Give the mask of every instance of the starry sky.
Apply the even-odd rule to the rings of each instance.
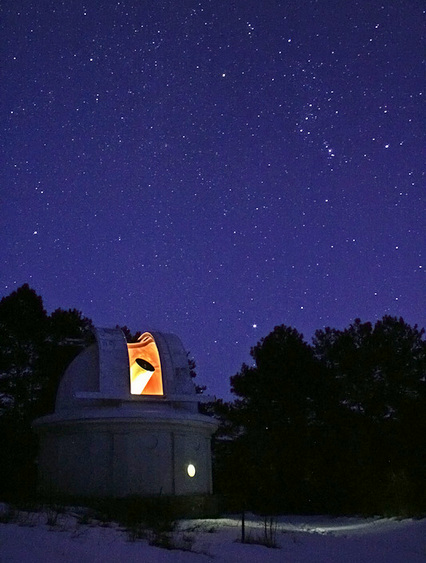
[[[42,296],[47,310],[76,308],[100,327],[128,326],[132,331],[156,330],[176,333],[196,360],[199,384],[206,384],[208,393],[229,399],[229,380],[249,358],[250,347],[280,323],[297,328],[309,342],[315,330],[327,326],[345,329],[356,317],[373,322],[387,313],[424,327],[426,310],[425,253],[424,137],[422,43],[424,4],[418,0],[361,1],[323,0],[182,0],[178,1],[94,0],[3,0],[0,18],[1,73],[0,266],[0,298],[26,282]]]

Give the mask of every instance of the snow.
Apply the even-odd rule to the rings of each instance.
[[[83,520],[76,510],[63,513],[43,511],[37,512],[14,512],[10,518],[10,523],[0,523],[0,563],[19,563],[110,563],[114,562],[191,563],[231,563],[239,561],[246,563],[276,562],[305,563],[426,563],[426,520],[340,517],[336,518],[324,516],[283,516],[278,518],[275,524],[277,549],[251,543],[240,544],[241,524],[238,515],[226,518],[181,521],[173,536],[177,545],[191,544],[191,551],[165,549],[149,545],[147,538],[130,541],[128,532],[117,524],[101,522],[87,518]],[[263,535],[264,523],[262,519],[252,516],[246,520],[246,537],[252,540]],[[7,505],[0,505],[0,513],[6,521]]]

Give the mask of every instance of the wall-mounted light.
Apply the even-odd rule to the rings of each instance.
[[[196,473],[196,469],[194,465],[192,464],[188,464],[187,469],[187,473],[190,478],[194,477]]]

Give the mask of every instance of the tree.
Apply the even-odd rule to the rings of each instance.
[[[35,472],[34,462],[36,451],[36,438],[31,429],[31,422],[37,417],[53,411],[56,392],[60,377],[66,366],[81,349],[89,343],[92,338],[90,328],[92,322],[75,310],[66,311],[58,309],[48,316],[43,306],[42,298],[26,284],[0,301],[0,491],[28,493],[34,486]]]
[[[340,403],[348,409],[370,420],[396,419],[401,416],[407,401],[411,404],[423,397],[426,355],[425,343],[423,339],[424,330],[418,330],[416,325],[413,329],[401,319],[385,316],[373,326],[369,323],[363,323],[358,319],[347,329],[340,331],[328,328],[316,332],[313,342],[316,356],[332,370],[335,378],[339,380],[340,396]]]
[[[127,342],[130,343],[136,343],[142,334],[139,330],[137,332],[133,334],[129,328],[125,325],[121,327],[118,325],[115,326],[123,332]]]
[[[223,419],[216,451],[217,482],[221,491],[232,496],[241,507],[271,512],[281,510],[407,514],[424,512],[426,505],[425,482],[426,478],[426,347],[423,329],[409,326],[401,319],[385,316],[374,325],[357,320],[343,331],[327,328],[316,332],[312,345],[307,344],[296,330],[285,326],[277,327],[251,350],[253,365],[243,365],[239,373],[231,377],[231,388],[237,398],[232,404],[216,403],[216,413]]]
[[[191,356],[190,352],[187,352],[188,365],[189,371],[190,376],[194,382],[196,394],[203,394],[207,387],[206,385],[200,385],[196,384],[194,380],[197,376],[196,365],[195,359]],[[201,412],[208,415],[208,410],[202,405],[199,406]]]
[[[321,365],[314,357],[312,349],[295,329],[283,325],[277,327],[250,351],[254,362],[253,366],[243,365],[240,372],[231,377],[231,390],[239,398],[232,404],[227,406],[225,415],[228,423],[228,429],[233,428],[232,454],[228,454],[228,466],[233,470],[227,471],[229,491],[234,491],[240,499],[244,498],[245,506],[262,511],[295,510],[309,503],[311,484],[312,465],[311,446],[318,412],[322,407],[321,387],[323,382]]]
[[[346,496],[353,498],[352,503],[360,505],[360,498],[364,499],[363,510],[370,511],[376,509],[398,511],[424,503],[423,510],[426,505],[426,496],[420,483],[426,479],[426,428],[424,414],[426,410],[426,344],[423,338],[424,331],[406,324],[402,318],[385,316],[374,325],[357,320],[343,331],[328,328],[316,332],[313,343],[316,357],[328,368],[336,385],[336,417],[327,421],[330,429],[328,448],[340,462],[340,475],[334,479],[340,481],[344,472],[353,477],[345,482]]]
[[[2,299],[0,304],[0,412],[2,416],[9,415],[15,420],[30,416],[34,406],[38,399],[41,389],[37,379],[40,350],[46,338],[47,332],[47,314],[43,307],[42,299],[26,284],[8,296]]]

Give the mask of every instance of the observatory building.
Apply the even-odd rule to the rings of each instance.
[[[121,498],[131,495],[194,495],[212,493],[210,441],[217,426],[216,420],[198,413],[198,404],[201,397],[197,395],[189,371],[187,355],[178,336],[156,332],[145,332],[136,343],[128,344],[121,329],[94,329],[96,342],[78,355],[66,370],[59,385],[54,413],[36,420],[33,425],[40,438],[38,463],[39,477],[39,490],[42,494],[91,497],[112,497]]]

